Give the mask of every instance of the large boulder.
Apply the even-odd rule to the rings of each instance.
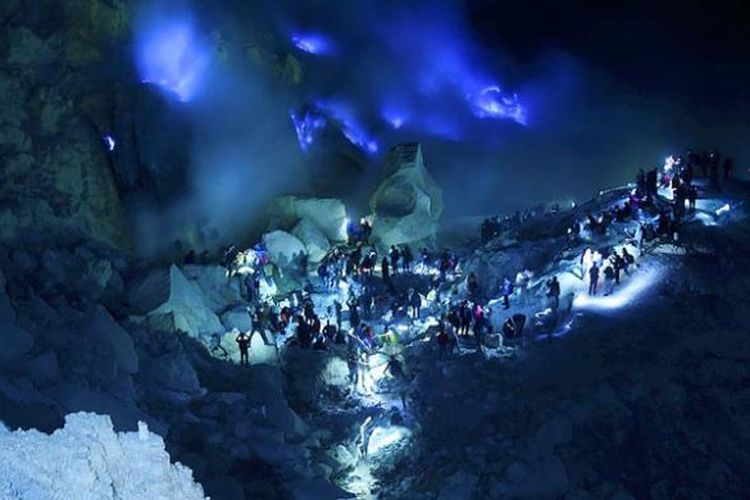
[[[169,269],[161,269],[155,270],[134,283],[128,297],[130,305],[139,313],[147,316],[147,323],[154,328],[167,331],[182,331],[195,338],[202,338],[209,337],[215,333],[222,333],[224,329],[218,317],[209,306],[205,298],[196,286],[191,283],[176,266],[172,265]]]
[[[293,196],[284,196],[273,199],[269,206],[268,215],[271,229],[279,229],[290,230],[301,221],[305,220],[313,226],[317,227],[329,241],[342,241],[346,239],[346,226],[347,216],[345,206],[339,199],[331,198],[312,198]]]
[[[417,143],[398,145],[391,149],[385,170],[386,176],[371,198],[371,210],[374,216],[372,238],[374,242],[382,247],[428,241],[432,241],[435,237],[439,226],[438,222],[444,208],[442,191],[424,166],[421,146]]]
[[[100,353],[107,353],[101,357],[111,358],[117,371],[132,374],[138,372],[139,362],[133,340],[129,333],[118,324],[104,307],[99,306],[93,314],[81,326],[83,333],[91,344],[97,346],[96,351]]]
[[[307,253],[311,262],[316,263],[322,261],[330,249],[331,245],[325,234],[315,225],[308,219],[302,219],[295,227],[291,233],[298,238],[304,245]]]
[[[228,280],[227,271],[224,267],[217,265],[184,265],[182,269],[183,274],[194,284],[204,297],[208,306],[217,313],[242,300],[238,287],[234,287]]]
[[[266,248],[274,263],[281,268],[287,268],[297,261],[299,256],[307,253],[305,246],[298,238],[291,234],[284,231],[276,230],[262,235],[262,245]]]

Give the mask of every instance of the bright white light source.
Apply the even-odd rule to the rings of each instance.
[[[412,432],[408,428],[400,426],[389,426],[387,427],[376,427],[371,434],[368,447],[368,456],[372,456],[401,441],[408,438]]]
[[[103,138],[105,144],[107,148],[110,152],[114,151],[116,144],[115,140],[110,134],[106,134]]]
[[[729,211],[731,208],[729,204],[726,204],[716,210],[716,215],[719,216],[724,213]]]
[[[656,282],[662,273],[658,270],[653,269],[631,276],[624,286],[616,289],[614,293],[608,296],[592,296],[585,294],[580,294],[575,297],[573,304],[574,308],[581,309],[590,309],[609,310],[618,309],[628,304],[639,296],[648,288]]]

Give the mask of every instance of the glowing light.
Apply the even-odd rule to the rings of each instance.
[[[345,218],[340,229],[340,240],[347,240],[349,231],[349,229],[351,222],[350,218],[346,217],[348,218]]]
[[[330,54],[333,50],[333,44],[329,38],[319,33],[296,33],[298,34],[293,34],[291,38],[294,45],[299,49],[307,53],[317,55]]]
[[[730,211],[731,208],[729,204],[726,204],[716,210],[716,215],[719,216],[724,213]]]
[[[115,139],[110,134],[106,134],[103,138],[104,143],[108,150],[110,152],[114,151],[116,144]]]
[[[481,88],[478,93],[469,95],[468,99],[473,108],[474,115],[481,118],[506,119],[510,119],[522,125],[526,125],[526,112],[524,107],[520,103],[517,94],[504,94],[498,85],[489,85]]]
[[[665,162],[663,168],[665,172],[670,172],[672,169],[677,163],[676,159],[671,155],[665,159]]]
[[[354,112],[346,105],[341,102],[316,102],[317,107],[326,113],[340,124],[342,132],[349,142],[370,154],[378,153],[379,148],[377,141],[372,137],[368,133],[357,119]]]
[[[174,94],[181,101],[189,101],[195,94],[211,61],[211,51],[209,46],[202,41],[189,21],[181,20],[165,22],[153,22],[136,33],[136,62],[142,82],[156,85],[162,89]]]
[[[659,269],[652,268],[652,269],[630,277],[628,281],[621,287],[615,290],[611,295],[605,296],[592,296],[585,294],[580,294],[576,296],[573,302],[573,307],[580,309],[590,309],[609,310],[618,309],[630,303],[638,297],[658,280],[662,273]]]
[[[319,134],[325,127],[327,123],[324,117],[310,110],[306,110],[300,115],[291,110],[290,116],[294,125],[300,147],[305,153],[313,145]]]
[[[393,106],[385,108],[381,113],[381,117],[394,129],[399,129],[403,127],[406,122],[408,118],[408,114],[405,112],[397,109]]]
[[[371,433],[368,448],[368,456],[373,456],[394,445],[406,439],[411,435],[411,431],[407,428],[402,426],[390,426],[386,427],[375,427]]]

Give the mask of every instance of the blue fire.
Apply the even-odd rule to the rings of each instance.
[[[322,110],[329,116],[340,124],[342,132],[349,142],[358,147],[369,154],[376,154],[379,150],[379,146],[377,140],[369,134],[356,117],[350,107],[340,102],[328,101],[316,103],[317,107]]]
[[[149,22],[135,33],[136,63],[142,82],[156,85],[162,89],[175,95],[181,102],[189,101],[197,92],[211,61],[211,50],[209,45],[202,41],[191,22],[184,20],[171,20],[166,22],[157,20]]]
[[[305,153],[312,146],[321,130],[327,125],[326,118],[312,110],[306,110],[298,113],[291,110],[290,116],[294,125],[300,147]]]
[[[480,118],[505,119],[510,119],[522,125],[526,125],[526,110],[521,104],[516,94],[511,95],[503,93],[499,86],[495,85],[489,85],[482,88],[477,93],[468,95],[467,100],[472,106],[474,115]]]
[[[327,37],[318,33],[299,33],[291,35],[291,38],[293,43],[296,47],[304,52],[311,54],[318,55],[330,54],[333,50],[333,42]]]
[[[385,106],[381,113],[381,116],[385,122],[386,122],[394,129],[400,129],[405,125],[408,120],[408,113],[402,110],[398,109],[394,106]]]

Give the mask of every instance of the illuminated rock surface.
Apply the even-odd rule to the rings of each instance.
[[[51,435],[46,435],[37,431],[9,431],[0,425],[0,497],[8,500],[68,498],[134,499],[175,498],[194,500],[205,498],[202,487],[194,481],[191,470],[178,463],[172,464],[160,437],[150,432],[145,424],[141,423],[137,432],[115,433],[108,417],[84,413],[67,415],[65,426]]]
[[[414,243],[433,240],[438,230],[438,222],[443,210],[442,192],[424,166],[421,147],[418,143],[398,145],[391,149],[385,171],[386,177],[374,193],[370,203],[375,217],[373,224],[373,239],[384,248],[394,244]]]

